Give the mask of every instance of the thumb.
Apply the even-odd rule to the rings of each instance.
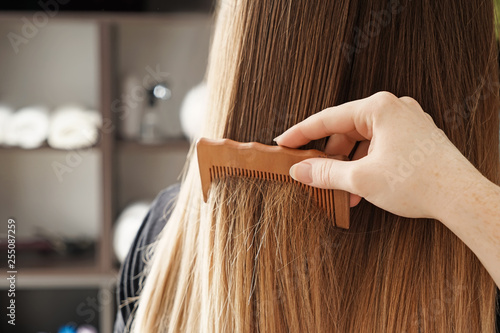
[[[315,187],[329,189],[338,189],[350,192],[352,193],[352,184],[350,184],[352,169],[358,161],[343,161],[330,158],[312,158],[300,162],[292,166],[289,171],[292,178],[302,183]]]

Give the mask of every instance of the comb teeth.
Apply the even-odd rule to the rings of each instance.
[[[300,186],[304,191],[305,189],[317,204],[326,211],[327,215],[332,216],[336,225],[337,223],[335,220],[333,206],[334,208],[334,190],[321,189],[306,185],[295,180],[291,176],[269,172],[266,172],[241,168],[222,166],[215,165],[209,168],[210,174],[210,182],[229,176],[243,177],[248,178],[262,179],[268,181],[272,181],[286,183],[291,183]]]
[[[255,178],[264,180],[295,184],[306,190],[313,199],[331,218],[335,226],[347,229],[349,228],[349,193],[338,190],[331,190],[315,188],[298,182],[289,176],[288,172],[292,165],[308,158],[326,157],[325,153],[315,150],[302,150],[273,146],[268,146],[258,143],[239,143],[228,139],[212,140],[201,138],[197,144],[197,151],[204,201],[207,201],[210,185],[214,180],[229,176],[234,177],[240,177]],[[332,157],[342,160],[348,160],[345,156]]]
[[[223,166],[214,166],[209,168],[210,174],[210,182],[212,182],[216,179],[221,178],[228,176],[234,176],[250,178],[254,178],[261,179],[269,181],[274,181],[299,184],[305,186],[310,187],[294,180],[293,178],[288,175],[279,174],[268,172],[231,167]]]

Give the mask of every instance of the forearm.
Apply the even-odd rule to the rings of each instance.
[[[354,101],[326,109],[297,124],[275,139],[279,145],[293,148],[297,148],[313,140],[330,136],[325,152],[330,155],[345,155],[351,152],[356,141],[361,141],[353,157],[353,161],[347,162],[330,159],[313,159],[297,164],[291,175],[294,179],[315,187],[344,190],[363,198],[375,205],[396,215],[418,218],[434,218],[441,221],[471,249],[481,261],[500,288],[500,188],[489,181],[470,163],[422,109],[416,101],[408,97],[398,98],[386,92],[381,92],[361,100]],[[419,156],[423,159],[419,162],[415,159]]]
[[[450,188],[442,209],[437,214],[438,219],[460,238],[475,254],[490,274],[499,288],[500,286],[500,188],[485,178],[478,172],[470,172],[468,176],[459,178]]]

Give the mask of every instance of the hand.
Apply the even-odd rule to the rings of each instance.
[[[280,145],[295,148],[303,145],[312,140],[330,136],[325,151],[329,155],[348,155],[357,141],[361,141],[355,153],[352,161],[341,161],[323,158],[309,159],[292,166],[289,174],[296,180],[316,187],[341,189],[351,193],[351,206],[355,206],[363,198],[381,208],[401,216],[420,218],[439,218],[439,212],[453,200],[453,193],[449,193],[450,185],[465,173],[480,174],[447,138],[442,130],[437,128],[431,117],[423,111],[418,102],[408,96],[399,98],[387,92],[379,92],[369,97],[326,109],[293,126],[274,140]]]

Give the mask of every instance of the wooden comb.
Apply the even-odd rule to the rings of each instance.
[[[314,149],[308,150],[302,150],[276,146],[270,146],[255,142],[247,143],[242,143],[227,139],[214,140],[202,138],[197,141],[197,151],[204,201],[207,202],[210,185],[214,179],[230,176],[246,177],[297,184],[306,189],[320,207],[325,210],[337,227],[348,229],[350,212],[349,199],[349,193],[341,190],[330,190],[317,188],[300,183],[289,176],[289,170],[292,165],[308,158],[325,157],[348,160],[346,156],[329,156],[322,152]]]

